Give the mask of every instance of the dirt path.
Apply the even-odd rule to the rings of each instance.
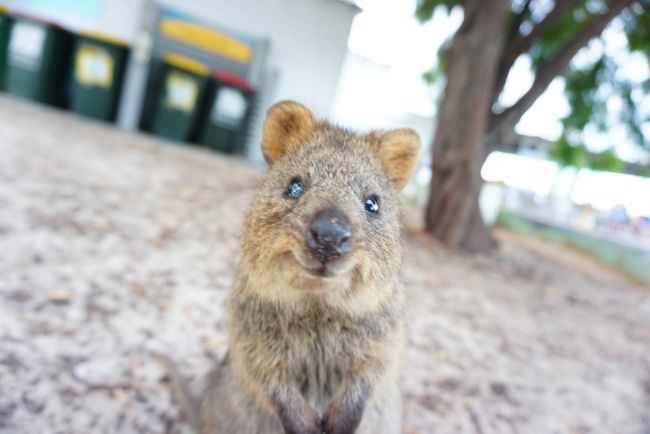
[[[159,367],[145,356],[147,348],[170,352],[196,390],[209,365],[225,352],[223,303],[236,268],[238,251],[237,235],[257,174],[239,162],[126,133],[0,96],[0,369],[0,433],[188,433],[188,427],[180,422]],[[415,228],[405,232],[407,258],[404,272],[408,290],[408,348],[405,359],[404,384],[407,399],[405,433],[650,433],[650,290],[632,286],[617,275],[583,258],[504,233],[501,251],[495,258],[473,258],[447,252]]]

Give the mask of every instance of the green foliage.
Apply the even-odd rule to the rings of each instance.
[[[561,137],[550,150],[550,155],[552,159],[562,166],[581,168],[585,167],[587,164],[587,153],[586,148],[582,145],[576,145],[570,144],[568,140],[565,137]]]
[[[647,3],[645,6],[637,5],[633,7],[631,12],[623,14],[621,18],[624,24],[624,31],[627,37],[629,50],[633,52],[640,52],[650,59],[650,4]]]
[[[615,125],[622,126],[626,129],[628,139],[641,148],[650,149],[650,138],[645,136],[642,130],[642,124],[650,124],[650,113],[643,109],[642,99],[647,97],[650,86],[650,77],[640,82],[633,82],[621,73],[621,66],[617,60],[604,53],[600,58],[590,64],[580,66],[573,64],[565,76],[565,91],[570,107],[569,115],[562,119],[565,140],[574,146],[583,141],[582,132],[588,125],[594,126],[598,131],[605,132]],[[650,39],[646,39],[644,44],[639,40],[650,36],[650,8],[634,7],[620,16],[627,39],[629,52],[639,52],[646,63],[646,68],[650,66]],[[614,102],[617,107],[614,111],[609,104]],[[602,163],[602,159],[593,161],[597,164]]]
[[[439,66],[439,62],[438,64],[427,71],[422,75],[423,80],[429,85],[432,85],[438,82],[442,77],[442,70]]]
[[[594,126],[597,131],[606,132],[614,125],[623,125],[627,131],[627,137],[640,147],[650,149],[650,138],[645,137],[641,128],[642,124],[650,121],[648,113],[641,113],[639,95],[645,94],[650,86],[650,78],[641,83],[634,83],[622,77],[620,73],[620,65],[617,60],[604,53],[590,64],[578,66],[574,63],[565,74],[565,92],[570,108],[569,113],[562,121],[564,128],[563,136],[557,146],[583,147],[582,131],[589,125]],[[607,6],[602,0],[591,0],[579,4],[533,44],[529,53],[534,70],[547,61],[596,14],[600,14]],[[644,54],[647,62],[650,57],[650,8],[636,4],[619,16],[628,42],[628,51]],[[618,170],[623,170],[624,164],[616,159],[612,151],[597,157],[593,153],[591,158],[585,159],[585,164],[593,169],[608,167]],[[608,107],[608,101],[616,100],[620,108],[614,112]]]
[[[547,61],[580,30],[591,17],[586,11],[584,4],[580,4],[569,13],[565,14],[559,21],[547,31],[542,34],[533,44],[529,52],[533,69],[535,70],[542,64]],[[538,23],[532,23],[533,26]]]
[[[605,130],[607,123],[607,112],[606,101],[599,97],[599,85],[608,74],[606,70],[607,59],[602,57],[589,67],[582,69],[573,69],[569,71],[565,77],[565,94],[571,109],[569,115],[562,120],[567,134],[573,131],[582,131],[591,121],[601,130]]]
[[[573,167],[578,169],[586,167],[596,170],[615,172],[623,172],[626,168],[625,163],[620,159],[616,155],[612,149],[607,149],[599,153],[589,152],[585,146],[581,144],[571,144],[564,135],[553,146],[550,151],[550,157],[560,165],[566,167]]]
[[[437,62],[427,71],[423,73],[422,78],[429,86],[433,86],[437,84],[443,83],[445,79],[445,72],[447,68],[447,56],[449,45],[450,40],[447,40],[440,48],[438,52]]]
[[[439,6],[443,6],[449,11],[458,4],[458,0],[418,0],[415,13],[416,18],[421,22],[425,22],[431,19],[435,10]]]
[[[422,79],[428,86],[440,88],[444,86],[445,78],[445,73],[447,66],[447,55],[452,39],[448,38],[439,49],[437,55],[437,62],[427,71],[422,74]],[[416,11],[416,17],[422,22],[428,21],[432,16],[437,7],[443,7],[449,12],[458,2],[455,0],[418,0]],[[442,92],[439,92],[436,103],[439,105],[439,100],[442,96]]]
[[[616,156],[612,149],[608,149],[600,153],[593,153],[588,155],[589,167],[595,170],[615,172],[621,172],[625,170],[625,163]]]
[[[605,132],[615,125],[625,126],[628,138],[641,148],[650,149],[650,138],[644,136],[641,125],[650,122],[650,113],[642,113],[641,100],[650,87],[650,77],[640,83],[631,81],[620,73],[621,67],[618,61],[604,52],[597,60],[585,66],[572,64],[565,76],[565,91],[570,107],[569,115],[562,120],[564,128],[564,139],[575,147],[581,139],[581,132],[589,125],[594,126],[598,131]],[[589,1],[575,9],[554,28],[544,34],[531,51],[531,57],[534,65],[538,65],[545,60],[590,18],[590,10],[599,11],[603,6],[594,1]],[[650,7],[644,7],[640,4],[635,4],[619,16],[626,38],[629,52],[642,53],[647,67],[650,57]],[[618,109],[614,112],[607,104],[613,101],[618,102]],[[593,164],[601,164],[604,159],[595,159]]]
[[[650,164],[645,166],[639,167],[635,173],[635,174],[639,176],[650,177]]]

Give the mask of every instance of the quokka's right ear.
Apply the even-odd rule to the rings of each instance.
[[[409,128],[386,131],[375,131],[368,134],[366,138],[369,142],[371,149],[381,161],[388,176],[395,186],[398,191],[402,190],[408,182],[416,168],[420,146],[420,139],[418,133]]]
[[[293,149],[308,140],[311,136],[315,127],[316,121],[312,113],[305,106],[293,101],[282,101],[272,106],[267,112],[266,118],[264,122],[262,141],[262,152],[268,164],[272,164]]]

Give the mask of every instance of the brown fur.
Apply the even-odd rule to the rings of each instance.
[[[224,361],[212,371],[201,404],[199,430],[204,434],[307,434],[398,433],[401,429],[401,396],[398,382],[399,356],[402,352],[402,290],[399,279],[402,249],[400,240],[398,191],[406,184],[415,166],[419,144],[418,135],[409,129],[359,135],[318,120],[302,105],[292,102],[282,102],[269,109],[263,132],[263,153],[272,167],[261,181],[243,229],[241,270],[228,302],[230,350]],[[305,245],[305,232],[312,217],[327,206],[335,206],[348,216],[353,234],[351,251],[329,264],[330,275],[326,278],[309,273],[316,260]],[[293,177],[300,177],[306,190],[298,199],[288,199],[282,194]],[[364,199],[371,194],[379,196],[380,212],[376,216],[364,210]]]
[[[265,121],[263,129],[263,137],[262,146],[263,154],[269,164],[281,158],[285,153],[289,152],[296,146],[308,139],[313,130],[315,120],[310,111],[300,104],[288,101],[283,104],[277,104],[270,108]]]

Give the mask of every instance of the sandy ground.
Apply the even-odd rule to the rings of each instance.
[[[145,355],[149,348],[169,352],[197,392],[206,370],[226,351],[223,304],[237,264],[237,235],[257,174],[238,161],[136,135],[126,134],[55,111],[0,96],[0,433],[190,433],[179,419],[161,369]],[[650,433],[650,290],[632,285],[615,272],[571,251],[502,233],[500,250],[493,258],[476,258],[448,252],[411,224],[405,232],[408,342],[403,380],[406,399],[405,434],[420,433]]]

